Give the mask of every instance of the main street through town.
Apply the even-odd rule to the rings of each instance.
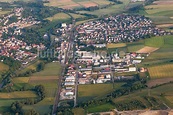
[[[68,63],[68,62],[71,58],[72,62],[70,63],[74,64],[74,59],[75,51],[73,50],[75,50],[74,46],[75,48],[74,44],[74,40],[75,24],[75,20],[73,20],[72,28],[71,29],[68,36],[68,40],[69,44],[65,53],[65,60],[62,64],[61,62],[62,68],[61,76],[59,76],[58,84],[58,88],[56,92],[55,100],[52,111],[52,115],[55,115],[57,113],[60,101],[60,96],[61,88],[62,88],[61,86],[63,78],[65,72],[65,68]],[[75,87],[75,93],[74,102],[74,106],[78,105],[77,104],[77,95],[78,79],[77,81],[78,76],[78,72],[76,72],[76,76]]]

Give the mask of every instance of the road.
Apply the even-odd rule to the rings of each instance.
[[[58,105],[60,101],[60,97],[61,89],[62,79],[64,75],[65,71],[66,64],[67,64],[69,59],[71,58],[69,57],[74,58],[74,31],[75,21],[73,21],[72,28],[69,34],[69,44],[67,50],[65,54],[65,60],[63,64],[62,65],[63,69],[62,70],[60,78],[59,76],[58,84],[58,88],[56,92],[55,100],[52,111],[52,115],[56,115],[56,114],[58,110]],[[78,92],[77,91],[76,86],[75,88],[75,92]],[[75,99],[76,100],[76,97],[75,95]],[[74,93],[76,94],[78,93]],[[77,102],[75,101],[75,103]],[[76,81],[77,83],[77,80]]]

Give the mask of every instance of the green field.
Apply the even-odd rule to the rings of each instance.
[[[166,84],[168,85],[164,85],[153,89],[147,90],[149,89],[146,89],[139,91],[134,92],[128,95],[123,96],[118,98],[113,99],[114,104],[115,103],[119,103],[128,102],[134,100],[138,100],[142,102],[143,104],[149,108],[151,107],[151,102],[145,99],[144,97],[146,96],[150,96],[156,98],[154,99],[158,99],[157,100],[158,105],[157,104],[153,106],[159,107],[157,106],[160,105],[161,108],[163,106],[163,102],[167,104],[165,105],[167,105],[172,108],[173,106],[172,100],[171,100],[173,97],[173,89],[171,88],[173,85],[173,84]],[[163,94],[163,96],[159,96],[162,94]]]
[[[114,90],[113,88],[113,84],[93,84],[91,85],[79,85],[78,94],[79,97],[95,97],[102,96]],[[118,84],[118,82],[115,87],[117,88],[121,87],[122,84]]]
[[[66,20],[70,19],[70,16],[68,14],[64,13],[58,13],[54,15],[54,16],[46,18],[47,20],[52,21],[57,21]]]
[[[80,18],[84,18],[86,16],[82,15],[73,13],[69,13],[69,15],[70,15],[75,19]]]
[[[117,43],[119,44],[109,43],[111,44],[107,44],[107,48],[113,48],[126,47],[126,43]]]
[[[146,6],[145,7],[145,15],[153,20],[155,24],[160,25],[169,24],[173,24],[173,19],[170,17],[173,17],[173,4],[172,0],[165,0],[163,3],[162,0],[159,0],[157,1],[153,4]],[[171,26],[167,25],[167,28]]]
[[[160,47],[164,45],[164,37],[162,36],[158,36],[160,37],[153,37],[145,40],[145,44],[146,46],[155,47],[159,48]]]
[[[60,64],[56,62],[54,62],[46,64],[44,70],[40,72],[38,72],[32,75],[35,76],[41,77],[48,76],[59,76],[61,73],[61,65]]]
[[[116,107],[111,104],[107,103],[107,104],[100,105],[91,107],[88,108],[87,111],[89,113],[104,112],[111,111],[109,110],[116,109],[114,108]]]
[[[0,93],[0,99],[8,99],[21,98],[30,98],[33,97],[31,98],[36,97],[38,96],[34,93],[36,92],[28,91],[17,91],[19,92],[15,91],[17,92],[5,93]]]
[[[78,11],[81,13],[86,13],[95,15],[99,16],[108,15],[114,14],[118,14],[125,11],[125,9],[128,5],[130,1],[128,0],[119,0],[123,2],[123,4],[117,4],[112,6],[105,9],[101,9],[90,12],[88,11]]]
[[[12,81],[14,85],[13,84],[12,89],[16,90],[20,90],[24,88],[30,90],[34,88],[34,86],[42,84],[45,88],[46,97],[43,100],[36,104],[32,105],[24,105],[23,108],[25,110],[29,110],[33,109],[40,113],[41,115],[51,113],[54,101],[58,86],[57,83],[58,81],[58,75],[60,75],[61,67],[59,63],[55,63],[53,62],[45,65],[45,67],[43,71],[36,73],[32,76],[28,77],[21,77],[13,78]],[[35,94],[35,92],[29,91],[15,91],[17,92],[7,93],[0,93],[0,108],[0,112],[7,111],[8,111],[8,107],[12,104],[10,103],[23,99],[30,98],[34,98],[38,95]],[[25,71],[29,69],[36,69],[36,64],[39,62],[35,62],[34,64],[28,66],[26,70]],[[6,102],[2,100],[2,102],[1,99],[8,99]],[[54,81],[55,76],[57,79],[55,80]],[[17,100],[12,100],[15,99]],[[34,76],[34,80],[33,78]],[[45,78],[47,79],[44,79]]]
[[[171,64],[166,64],[155,66],[149,67],[148,69],[150,76],[152,79],[163,78],[169,78],[173,77],[173,70],[172,72],[173,68],[173,64],[169,63]]]
[[[99,84],[83,85],[79,85],[78,90],[78,101],[79,103],[87,101],[91,99],[98,98],[99,98],[106,95],[107,94],[111,92],[116,89],[120,88],[123,84],[124,83],[115,83],[114,87],[113,89],[113,84]]]
[[[144,42],[144,40],[139,40],[141,41],[130,43],[128,43],[127,46],[128,52],[135,52],[145,47]]]
[[[98,0],[100,1],[94,0],[58,0],[60,1],[55,0],[51,0],[50,3],[45,3],[46,6],[50,6],[59,7],[66,9],[72,9],[84,7],[94,6],[98,6],[101,7],[109,4],[112,3],[106,0]]]

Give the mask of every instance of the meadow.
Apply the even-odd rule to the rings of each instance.
[[[107,44],[107,48],[113,48],[126,47],[126,43],[119,43],[115,44],[113,43],[109,43],[111,44]]]
[[[64,13],[58,13],[54,15],[54,16],[46,18],[47,20],[51,21],[55,21],[66,20],[70,19],[70,16],[68,14]]]
[[[37,97],[36,93],[32,91],[15,91],[17,92],[5,93],[0,93],[0,99],[8,99],[21,98],[30,98]]]
[[[44,70],[40,72],[38,72],[32,75],[35,76],[39,76],[37,77],[41,76],[39,77],[50,76],[59,76],[61,73],[60,74],[61,70],[61,65],[59,63],[55,62],[51,62],[51,63],[46,64]]]
[[[9,68],[9,66],[4,64],[5,63],[0,62],[0,73],[4,71],[7,71]]]
[[[172,78],[173,76],[173,70],[172,72],[173,68],[173,64],[171,63],[167,64],[165,64],[157,66],[152,66],[148,68],[148,69],[151,79],[166,78]]]
[[[79,85],[78,88],[78,101],[79,103],[87,101],[91,99],[98,98],[99,98],[106,95],[107,94],[111,92],[116,89],[120,88],[123,84],[124,83],[118,83],[114,84],[114,87],[112,83],[109,84],[97,84],[83,85]]]

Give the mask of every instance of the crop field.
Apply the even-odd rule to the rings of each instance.
[[[173,57],[173,52],[172,54],[173,48],[173,36],[169,35],[171,36],[162,36],[162,40],[161,38],[158,39],[162,42],[158,42],[156,38],[150,40],[150,39],[146,39],[149,40],[148,42],[147,40],[148,43],[146,43],[151,45],[151,43],[153,43],[152,45],[154,46],[158,46],[161,47],[157,50],[153,52],[149,55],[150,56],[146,58],[143,63],[144,64],[148,66],[157,65],[162,64],[166,62],[167,63],[171,61]],[[159,44],[156,45],[155,40],[161,45],[158,45]],[[151,42],[150,44],[149,41]],[[160,44],[164,44],[162,45]]]
[[[78,92],[78,96],[81,97],[95,97],[104,96],[104,95],[109,93],[114,90],[121,87],[122,85],[122,83],[116,83],[115,85],[115,89],[113,88],[113,84],[98,84],[84,85],[79,85]]]
[[[98,0],[100,1],[96,0],[50,0],[50,1],[49,3],[45,3],[46,6],[50,6],[59,7],[66,9],[71,9],[84,7],[99,6],[104,6],[109,4],[112,3],[106,0]]]
[[[147,82],[147,86],[151,88],[151,87],[155,87],[154,86],[163,84],[168,83],[172,81],[173,81],[173,78],[161,78],[159,79],[153,79]]]
[[[91,14],[99,16],[106,15],[117,14],[122,12],[125,11],[125,7],[129,4],[129,0],[119,0],[123,2],[123,4],[117,4],[112,6],[105,9],[101,9],[93,11],[94,12],[84,11],[79,11],[80,13],[84,13]]]
[[[57,83],[58,79],[59,74],[60,76],[61,67],[59,63],[55,63],[54,62],[46,64],[44,70],[40,72],[38,72],[29,77],[21,77],[13,78],[12,81],[14,84],[12,88],[16,90],[19,90],[24,87],[27,89],[32,89],[37,85],[43,85],[45,88],[45,93],[46,97],[40,102],[36,104],[29,106],[31,105],[24,105],[23,108],[24,110],[28,110],[33,109],[37,111],[41,114],[44,114],[51,113],[56,93],[58,87]],[[30,91],[22,91],[18,92],[14,92],[6,94],[4,93],[0,93],[0,99],[6,99],[6,98],[11,99],[20,99],[29,98],[33,97],[32,98],[37,96],[34,92]],[[31,65],[30,64],[29,68],[35,68],[35,63]],[[9,101],[11,102],[8,106],[13,102],[16,102],[14,101]],[[2,108],[5,110],[6,107]],[[1,104],[1,100],[0,101],[0,106]],[[1,110],[1,105],[0,108]]]
[[[136,52],[138,53],[151,53],[159,49],[159,48],[152,47],[146,46],[141,49]]]
[[[63,20],[67,20],[71,18],[70,17],[68,14],[64,13],[58,13],[54,15],[54,16],[46,18],[47,20],[52,21],[58,21],[59,19],[59,21]]]
[[[78,2],[78,4],[80,4],[82,6],[87,8],[88,7],[98,6],[99,5],[91,1],[81,1],[83,2]]]
[[[5,93],[0,93],[0,99],[7,99],[20,98],[30,98],[33,97],[31,98],[36,97],[38,96],[34,93],[36,92],[28,91],[21,91],[23,92],[19,91],[20,92],[15,91],[17,92]]]
[[[169,63],[171,64],[165,64],[156,66],[150,67],[148,69],[151,79],[164,78],[172,78],[173,77],[173,73],[172,68],[173,70],[173,64]]]
[[[173,17],[173,1],[171,0],[159,0],[157,1],[156,1],[152,4],[145,7],[145,12],[147,13],[146,16],[150,17],[154,22],[156,24],[160,26],[161,27],[171,27],[169,26],[173,24],[173,19],[170,17]]]

